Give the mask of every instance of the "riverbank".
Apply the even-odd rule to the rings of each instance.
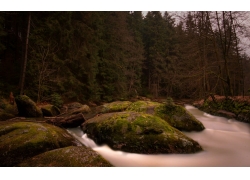
[[[242,122],[250,123],[250,96],[243,96],[245,97],[239,96],[229,97],[214,95],[210,95],[207,99],[198,101],[195,101],[192,105],[203,111],[213,115],[220,116],[232,119],[235,119]]]

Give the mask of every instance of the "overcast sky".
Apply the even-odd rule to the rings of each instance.
[[[0,11],[18,10],[41,11],[39,10],[53,11],[57,10],[58,11],[196,11],[205,10],[210,11],[219,10],[217,11],[225,10],[229,10],[236,11],[234,10],[248,11],[250,10],[248,0],[210,0],[206,1],[198,0],[155,0],[151,1],[131,0],[91,0],[87,1],[79,0],[45,0],[41,1],[31,0],[11,0],[7,1],[1,1]]]

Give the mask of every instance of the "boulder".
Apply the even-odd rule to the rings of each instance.
[[[205,129],[204,125],[198,120],[189,112],[183,107],[178,105],[172,104],[163,104],[157,107],[156,106],[155,112],[154,114],[160,117],[170,124],[173,127],[177,128],[178,130],[185,131],[201,131]]]
[[[56,116],[60,114],[60,112],[59,108],[56,107],[56,106],[49,104],[44,105],[40,106],[41,110],[42,110],[43,116],[52,117],[52,116]]]
[[[97,153],[91,149],[84,146],[71,146],[69,147],[61,148],[49,151],[46,152],[33,157],[17,165],[20,167],[112,167],[112,166],[108,161],[103,158]]]
[[[100,145],[105,144],[109,145],[111,149],[134,153],[153,154],[176,153],[192,153],[197,152],[202,150],[202,148],[197,142],[183,134],[182,132],[172,127],[165,121],[158,117],[149,114],[129,111],[130,112],[124,112],[108,113],[97,116],[87,121],[81,125],[82,130],[87,134],[89,138],[93,139],[96,143]]]
[[[14,166],[26,159],[42,153],[51,150],[64,147],[71,146],[76,146],[81,144],[74,138],[65,130],[55,126],[46,123],[28,122],[22,122],[2,121],[0,124],[0,166]]]
[[[158,116],[167,122],[173,127],[177,128],[178,130],[185,131],[201,131],[205,129],[205,128],[201,122],[199,121],[190,113],[183,107],[175,104],[170,100],[165,103],[161,103],[149,101],[137,101],[131,104],[127,109],[129,111],[143,112],[146,113]]]
[[[42,117],[42,112],[41,108],[37,107],[35,102],[31,100],[28,96],[24,95],[20,95],[16,96],[15,100],[18,110],[19,114],[18,114],[19,116],[30,117]]]

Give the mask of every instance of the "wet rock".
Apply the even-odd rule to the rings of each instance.
[[[19,116],[30,117],[42,117],[42,111],[40,107],[36,106],[35,102],[31,100],[28,96],[24,95],[19,95],[17,96],[16,96],[15,100],[18,110],[19,114],[18,114]]]
[[[83,123],[81,127],[84,132],[99,145],[104,144],[109,145],[111,149],[134,153],[152,154],[173,153],[192,153],[197,152],[202,150],[202,147],[195,141],[188,137],[178,130],[172,127],[166,122],[159,117],[148,114],[129,111],[131,112],[120,112],[103,114],[99,116],[93,118]]]
[[[0,124],[0,166],[14,166],[18,164],[24,160],[47,151],[59,148],[70,146],[76,146],[81,144],[75,139],[65,130],[55,126],[46,123],[24,122],[20,122],[2,121]]]
[[[91,149],[83,146],[69,146],[71,147],[67,147],[53,150],[40,154],[25,161],[19,164],[18,166],[23,167],[110,167],[112,166],[108,161],[103,158],[97,153]]]

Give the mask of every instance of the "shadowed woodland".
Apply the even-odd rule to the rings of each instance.
[[[250,62],[246,46],[242,46],[242,39],[248,38],[247,18],[248,12],[197,12],[184,12],[178,17],[169,12],[149,12],[144,16],[140,11],[130,12],[78,12],[11,12],[0,12],[0,97],[9,97],[10,91],[15,95],[26,94],[38,103],[49,102],[61,104],[65,102],[77,101],[82,102],[109,102],[117,100],[124,100],[140,96],[151,98],[170,97],[177,99],[204,99],[211,93],[223,96],[242,96],[249,95],[250,87]]]

